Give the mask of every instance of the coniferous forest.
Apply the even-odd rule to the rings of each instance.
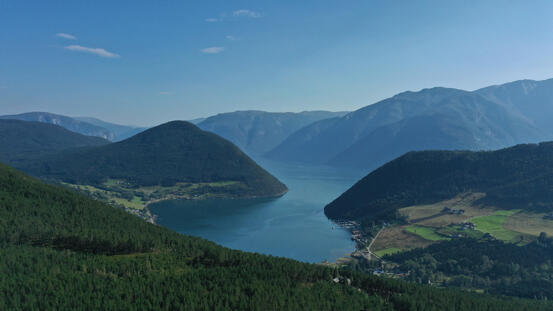
[[[550,310],[553,305],[542,301],[491,296],[448,289],[441,289],[371,276],[346,270],[341,270],[274,257],[226,249],[206,240],[182,235],[155,225],[149,224],[134,216],[63,188],[48,185],[2,164],[0,171],[0,310],[91,309],[116,310],[235,310],[239,309],[268,310]]]

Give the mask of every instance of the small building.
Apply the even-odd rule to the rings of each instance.
[[[339,277],[335,277],[332,281],[337,284],[342,284],[346,285],[351,286],[352,281],[351,280],[351,279],[338,276]]]

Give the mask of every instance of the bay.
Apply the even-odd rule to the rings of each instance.
[[[354,184],[364,173],[328,167],[286,164],[257,160],[261,165],[287,185],[290,191],[282,197],[275,199],[225,199],[203,200],[177,200],[161,202],[150,206],[150,210],[158,216],[157,223],[180,233],[201,237],[230,248],[290,258],[307,262],[321,262],[325,260],[333,261],[352,252],[355,246],[348,232],[327,219],[323,211],[324,206],[330,202]]]

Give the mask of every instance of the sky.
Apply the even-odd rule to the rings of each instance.
[[[45,111],[72,116],[88,116],[123,124],[150,126],[177,119],[186,120],[239,110],[291,111],[318,110],[355,110],[404,91],[440,86],[472,90],[489,85],[524,79],[540,80],[553,78],[553,1],[441,1],[355,1],[290,1],[286,0],[270,1],[207,0],[197,1],[51,1],[0,0],[0,115],[34,111]]]

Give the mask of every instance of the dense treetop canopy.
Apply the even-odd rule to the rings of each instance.
[[[471,191],[487,193],[485,197],[478,203],[493,204],[506,208],[520,208],[530,210],[549,211],[553,209],[553,142],[521,145],[495,151],[476,152],[462,151],[433,151],[411,152],[386,164],[366,176],[325,208],[325,213],[332,218],[361,219],[393,219],[398,208],[419,204],[428,204],[451,198],[460,193]]]

